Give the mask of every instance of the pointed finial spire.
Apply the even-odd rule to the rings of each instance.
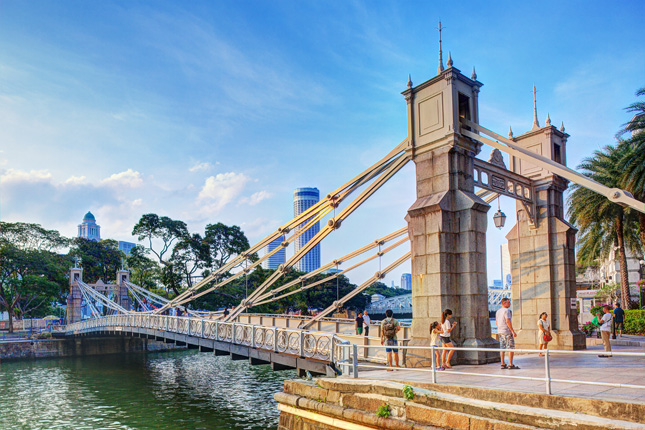
[[[531,129],[536,129],[540,127],[539,122],[537,116],[536,94],[536,88],[534,84],[533,86],[534,106],[534,115],[533,128]]]
[[[511,126],[509,126],[509,130],[508,135],[509,139],[513,139],[514,135],[513,137],[513,134]]]
[[[475,67],[473,65],[473,71],[471,77],[472,80],[477,80],[477,75],[475,71]]]
[[[437,74],[443,73],[444,69],[442,55],[442,45],[441,32],[442,30],[441,21],[439,21],[438,32],[439,30],[439,64]]]
[[[451,57],[451,53],[449,50],[449,55],[447,63],[447,67],[449,68],[453,66],[453,62]]]
[[[409,74],[409,77],[407,83],[407,88],[412,88],[413,84],[411,80],[411,74]]]
[[[547,113],[547,117],[545,122],[546,124],[546,126],[550,126],[551,124],[551,122],[550,118],[549,113]]]
[[[561,122],[560,131],[564,133],[565,132],[565,128],[563,122]]]

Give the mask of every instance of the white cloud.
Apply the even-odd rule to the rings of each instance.
[[[253,206],[257,204],[266,199],[270,198],[274,195],[273,194],[265,190],[263,190],[252,194],[250,197],[241,199],[239,203],[246,204]]]
[[[28,172],[20,170],[14,169],[8,169],[5,174],[0,177],[0,182],[5,183],[23,183],[25,182],[30,183],[43,182],[47,182],[51,181],[52,177],[51,173],[47,170],[32,170]]]
[[[209,212],[215,212],[220,210],[234,199],[241,194],[250,178],[241,173],[229,172],[208,177],[198,196],[198,200],[203,201],[208,201],[209,203],[205,209]]]
[[[202,162],[204,163],[198,163],[189,169],[190,172],[207,171],[212,169],[213,165],[211,163],[207,162]]]
[[[141,174],[137,171],[133,171],[131,168],[126,171],[114,174],[107,178],[101,181],[101,184],[109,186],[117,186],[134,188],[139,187],[143,184],[143,180]]]
[[[86,184],[86,177],[84,176],[71,176],[63,183],[66,185],[81,185]]]

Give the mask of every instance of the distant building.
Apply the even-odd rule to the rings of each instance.
[[[320,197],[318,188],[298,188],[294,190],[294,216],[297,216],[319,202]],[[294,266],[296,270],[303,272],[309,272],[318,269],[321,263],[320,250],[320,245],[318,244],[301,259]],[[319,222],[317,222],[296,239],[294,248],[296,253],[307,244],[306,243],[318,233],[320,228]],[[298,226],[298,231],[306,225],[307,220]]]
[[[78,237],[97,242],[101,240],[100,233],[100,226],[96,224],[96,220],[93,214],[89,210],[83,218],[82,223],[78,225]]]
[[[325,275],[330,275],[335,274],[342,271],[342,269],[332,268],[329,269],[325,270],[325,271],[321,273]]]
[[[502,280],[493,280],[493,285],[489,288],[496,289],[501,289],[503,288],[503,284]]]
[[[410,273],[403,273],[401,276],[401,287],[399,288],[404,289],[410,291],[412,290],[412,277]]]
[[[510,254],[508,246],[508,242],[501,245],[501,258],[502,280],[503,288],[507,289],[511,289],[511,263]]]
[[[269,253],[277,248],[282,248],[262,263],[262,267],[265,269],[277,269],[281,265],[285,263],[286,259],[286,249],[281,246],[283,239],[281,236],[267,245],[264,249],[267,254]]]
[[[118,249],[122,251],[126,256],[130,256],[130,251],[137,245],[134,243],[123,241],[118,241]]]

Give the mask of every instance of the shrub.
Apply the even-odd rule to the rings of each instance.
[[[391,410],[390,406],[386,403],[385,403],[378,407],[377,414],[378,416],[384,418],[388,418],[391,414]]]
[[[586,336],[590,336],[593,331],[596,327],[596,326],[589,322],[589,323],[584,324],[580,329],[584,332]]]
[[[632,334],[641,335],[645,334],[645,311],[641,310],[625,310],[624,329],[624,333],[628,334]]]
[[[404,398],[408,400],[412,400],[414,397],[414,392],[413,387],[412,387],[409,385],[405,385],[402,390],[403,392]]]

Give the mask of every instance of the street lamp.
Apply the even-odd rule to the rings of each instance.
[[[499,196],[498,198],[498,211],[494,214],[493,218],[495,226],[499,229],[503,228],[505,224],[506,216],[501,210],[499,204]]]

